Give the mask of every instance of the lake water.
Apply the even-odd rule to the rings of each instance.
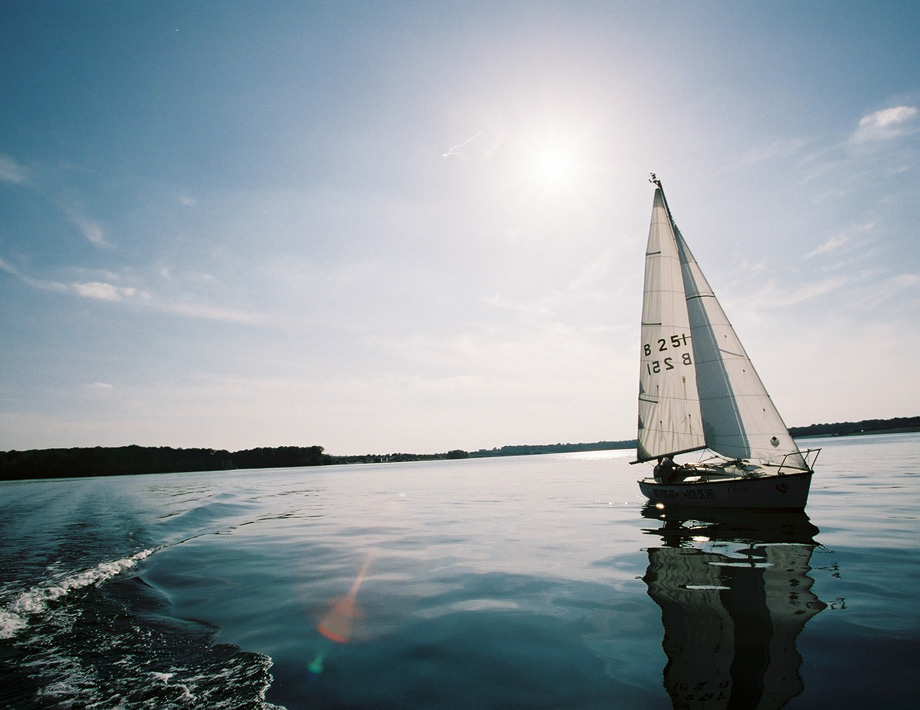
[[[905,434],[807,441],[823,448],[805,515],[717,516],[648,509],[637,488],[640,467],[628,465],[632,451],[413,463],[1,483],[0,501],[0,707],[9,708],[584,708],[914,708],[914,678],[920,656],[920,434]]]

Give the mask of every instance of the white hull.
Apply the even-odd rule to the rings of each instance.
[[[731,478],[689,482],[660,483],[651,478],[638,481],[642,493],[654,504],[716,508],[797,509],[803,509],[807,501],[813,471],[796,473],[767,475],[751,478]]]

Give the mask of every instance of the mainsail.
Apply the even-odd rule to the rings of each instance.
[[[644,295],[641,328],[642,346],[639,399],[638,460],[647,460],[661,456],[702,448],[705,444],[695,370],[692,366],[692,337],[683,281],[681,262],[673,226],[663,192],[659,187],[655,193],[646,254]]]
[[[807,470],[807,466],[684,239],[674,224],[660,185],[657,181],[646,258],[645,286],[642,320],[642,350],[640,374],[638,456],[639,461],[706,447],[729,458],[757,459]]]

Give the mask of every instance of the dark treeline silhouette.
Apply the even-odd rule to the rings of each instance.
[[[544,445],[511,445],[490,449],[481,449],[470,454],[471,457],[513,456],[576,452],[587,451],[597,451],[630,448],[635,448],[637,444],[636,439],[631,440],[607,441],[588,443],[563,443]]]
[[[303,447],[285,446],[286,447],[260,448],[239,451],[231,454],[232,468],[242,469],[314,466],[335,463],[335,459],[323,453],[324,449],[320,446]]]
[[[125,475],[139,474],[314,466],[334,464],[399,462],[545,454],[635,448],[635,439],[589,443],[536,445],[513,445],[470,452],[459,449],[437,454],[418,454],[402,453],[335,456],[325,454],[322,446],[299,447],[293,446],[257,448],[233,452],[211,449],[175,449],[168,447],[147,447],[135,446],[32,450],[0,452],[0,480]],[[792,427],[789,432],[795,437],[826,436],[845,436],[858,434],[920,431],[920,417],[883,419]]]
[[[806,427],[790,427],[790,434],[794,437],[827,436],[843,436],[866,433],[891,433],[920,431],[920,417],[901,417],[883,420],[874,419],[855,422],[848,422],[813,424]]]
[[[425,454],[401,453],[373,454],[333,456],[331,463],[340,464],[405,462],[424,461],[450,459],[463,459],[468,458],[472,455],[465,450],[455,449],[445,453]]]
[[[34,450],[0,452],[0,480],[11,480],[45,478],[102,476],[226,470],[244,468],[260,468],[306,466],[335,463],[334,459],[325,454],[322,446],[262,448],[233,452],[211,449],[175,449],[168,447],[144,447],[132,446]]]
[[[39,478],[101,476],[231,469],[233,464],[228,451],[208,449],[174,449],[167,447],[144,447],[134,445],[121,447],[106,447],[12,451],[0,453],[0,480]]]

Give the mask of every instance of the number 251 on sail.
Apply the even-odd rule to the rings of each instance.
[[[648,374],[655,374],[667,370],[673,370],[677,364],[690,365],[692,361],[690,353],[683,353],[679,360],[675,363],[675,358],[667,357],[660,361],[658,360],[646,362],[646,367]]]
[[[671,335],[669,340],[665,338],[658,338],[656,347],[647,343],[643,347],[645,356],[651,355],[653,348],[659,352],[665,352],[671,349],[677,349],[687,346],[688,337],[686,333],[678,335]]]

